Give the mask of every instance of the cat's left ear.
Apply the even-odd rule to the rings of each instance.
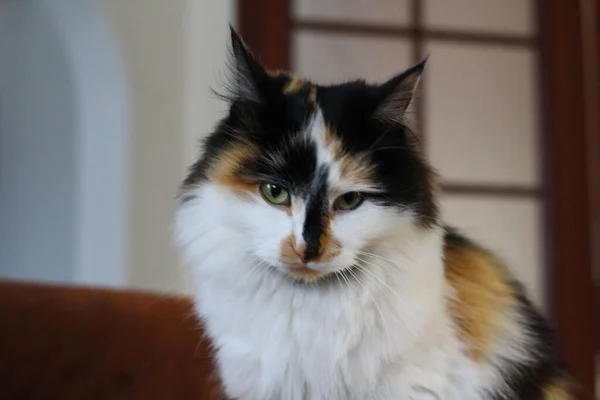
[[[380,86],[380,92],[379,103],[374,113],[374,117],[382,122],[391,123],[401,123],[405,121],[404,115],[409,106],[418,87],[427,59],[426,59],[400,74],[392,78]]]
[[[269,79],[267,71],[265,69],[244,43],[232,26],[230,24],[230,31],[231,39],[228,65],[230,72],[229,81],[226,88],[229,92],[228,98],[232,100],[253,103],[259,103],[262,98],[262,93],[265,85]]]

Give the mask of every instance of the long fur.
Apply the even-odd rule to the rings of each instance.
[[[176,218],[177,241],[194,272],[196,307],[214,344],[223,387],[228,398],[246,400],[357,400],[434,399],[457,400],[508,399],[569,399],[568,379],[555,352],[552,332],[497,257],[442,224],[437,209],[435,176],[422,157],[403,116],[425,65],[421,63],[378,87],[358,81],[336,86],[319,86],[289,74],[266,72],[232,31],[234,84],[242,87],[230,99],[231,111],[205,143],[204,151],[185,181]],[[280,205],[269,204],[260,193],[262,182],[271,182],[289,190],[291,202]],[[359,192],[365,201],[353,211],[335,209],[336,199],[348,192]]]

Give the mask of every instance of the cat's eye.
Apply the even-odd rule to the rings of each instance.
[[[363,203],[364,197],[358,192],[349,192],[342,195],[335,200],[334,205],[335,210],[343,210],[347,211],[349,210],[353,210],[357,208]]]
[[[275,205],[285,206],[290,205],[291,200],[289,192],[281,186],[276,184],[267,182],[260,183],[260,191],[264,199],[268,202]]]

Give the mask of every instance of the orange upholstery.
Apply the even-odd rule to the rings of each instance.
[[[30,400],[37,399],[86,399],[153,400],[219,399],[218,384],[213,375],[208,342],[203,336],[189,299],[137,292],[0,282],[0,399]]]

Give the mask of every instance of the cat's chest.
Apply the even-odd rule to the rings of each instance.
[[[474,400],[479,399],[470,388],[458,389],[456,383],[462,381],[464,365],[457,361],[463,357],[455,353],[439,354],[428,361],[426,368],[401,357],[395,357],[392,352],[386,354],[380,337],[366,337],[353,344],[344,341],[343,336],[316,330],[314,334],[302,338],[295,336],[276,338],[267,334],[261,339],[253,335],[249,338],[242,336],[231,337],[231,343],[224,343],[218,353],[222,378],[230,396],[237,399],[254,400],[361,400],[375,398],[386,400],[410,398],[426,400],[433,393],[438,398],[448,400]],[[460,379],[453,379],[451,374],[457,374]],[[451,365],[457,366],[458,370],[453,371]],[[429,353],[423,358],[430,358]]]
[[[247,400],[300,400],[309,399],[348,400],[372,398],[391,400],[408,397],[413,389],[425,387],[447,400],[471,399],[464,391],[458,396],[442,394],[454,391],[448,374],[462,357],[450,333],[443,314],[431,315],[432,326],[413,325],[408,330],[402,306],[390,299],[376,297],[375,293],[329,296],[325,293],[305,293],[280,290],[274,286],[248,291],[238,291],[230,287],[225,290],[217,284],[207,282],[198,292],[197,305],[199,314],[204,318],[209,333],[216,345],[221,377],[230,397]]]
[[[246,331],[236,330],[222,343],[218,355],[222,375],[227,388],[244,399],[351,399],[356,398],[347,391],[350,386],[355,394],[371,392],[376,384],[379,362],[376,352],[367,351],[368,345],[363,338],[344,337],[347,332],[341,324],[337,325],[341,331],[336,335],[333,328],[310,324],[305,321],[292,320],[288,325],[282,322],[268,327],[252,323],[246,327]]]
[[[302,399],[309,392],[314,399],[352,399],[345,390],[352,385],[354,392],[368,392],[375,386],[384,354],[391,356],[394,351],[378,327],[377,310],[368,305],[353,304],[351,298],[340,297],[332,299],[325,296],[306,296],[287,293],[274,292],[267,296],[259,292],[247,298],[240,294],[236,296],[224,296],[219,302],[212,294],[209,302],[199,301],[199,311],[206,321],[210,334],[217,343],[220,368],[226,386],[235,394],[244,399],[266,399],[273,398]]]
[[[252,325],[247,326],[248,331],[254,330],[253,334],[242,335],[237,331],[222,342],[218,354],[221,370],[227,387],[242,394],[241,398],[274,398],[303,399],[306,392],[315,392],[314,382],[344,382],[351,374],[347,367],[355,364],[351,359],[348,351],[343,351],[332,335],[315,331],[310,335],[305,336],[292,331],[277,336],[263,327]],[[344,388],[328,388],[322,383],[318,391],[323,394],[312,398],[339,398],[333,393]],[[261,331],[264,335],[256,334]]]

